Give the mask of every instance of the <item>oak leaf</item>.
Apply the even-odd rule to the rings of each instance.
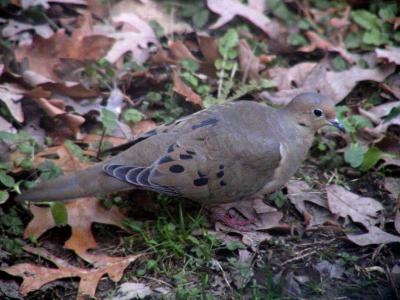
[[[329,208],[331,212],[340,216],[344,218],[350,217],[354,221],[363,224],[367,228],[368,228],[374,225],[378,222],[377,217],[379,211],[383,210],[382,204],[372,198],[360,196],[349,191],[338,185],[331,185],[326,187]]]
[[[29,263],[22,263],[3,269],[3,271],[11,275],[23,277],[23,282],[20,288],[20,292],[23,297],[27,296],[31,292],[39,289],[44,285],[58,279],[75,277],[79,277],[80,281],[78,291],[77,300],[87,299],[87,295],[94,299],[97,286],[101,278],[106,275],[115,282],[122,280],[123,272],[128,265],[138,259],[142,254],[126,256],[127,257],[112,257],[100,255],[88,255],[85,260],[92,260],[93,264],[95,268],[89,269],[76,267],[61,258],[56,257],[43,248],[36,248],[29,246],[25,246],[24,250],[28,252],[42,257],[55,264],[58,268],[49,268]]]
[[[65,206],[67,210],[68,218],[68,225],[71,226],[72,232],[71,237],[66,241],[65,246],[80,255],[90,249],[96,248],[96,243],[91,230],[91,225],[95,222],[120,226],[125,217],[114,207],[109,210],[103,207],[95,197],[86,197],[66,202]],[[42,163],[51,155],[57,155],[60,159],[53,160],[55,164],[62,168],[65,174],[72,173],[89,165],[90,164],[79,161],[64,145],[51,148],[44,152],[38,154],[35,160],[35,165]],[[55,220],[52,215],[51,209],[47,207],[40,207],[34,205],[30,206],[33,217],[25,230],[24,235],[25,238],[32,236],[40,237],[46,231],[56,226]]]
[[[384,244],[396,242],[400,242],[400,236],[395,236],[397,235],[390,234],[380,229],[379,227],[375,226],[370,226],[372,227],[367,228],[368,232],[363,234],[346,234],[347,238],[354,243],[360,246],[364,246],[374,244]]]

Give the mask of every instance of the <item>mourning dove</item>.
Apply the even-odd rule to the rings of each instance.
[[[163,125],[142,135],[128,144],[129,148],[110,159],[70,175],[44,182],[18,196],[16,200],[35,201],[54,201],[103,194],[132,189],[141,189],[150,190],[170,195],[191,199],[202,204],[211,205],[236,201],[275,191],[285,184],[294,174],[306,157],[316,131],[326,125],[332,125],[343,131],[343,127],[336,118],[334,104],[331,100],[319,94],[305,93],[296,97],[284,108],[276,109],[266,105],[250,101],[238,101],[212,107],[180,119],[169,125]]]

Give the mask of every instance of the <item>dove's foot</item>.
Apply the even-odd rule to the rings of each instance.
[[[239,219],[239,216],[231,216],[229,212],[222,209],[214,209],[212,212],[212,218],[214,222],[220,222],[229,227],[238,231],[247,232],[252,231],[252,230],[248,225],[254,224],[255,220],[256,219],[244,220]]]

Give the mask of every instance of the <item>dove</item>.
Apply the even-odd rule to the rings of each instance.
[[[212,207],[219,204],[233,202],[274,192],[281,188],[295,173],[307,156],[317,130],[326,125],[334,126],[343,131],[345,130],[336,117],[334,104],[332,100],[322,95],[314,93],[304,93],[295,97],[284,107],[279,109],[260,103],[244,100],[217,105],[182,118],[168,125],[162,125],[145,133],[125,145],[126,150],[107,160],[75,173],[43,182],[17,196],[17,201],[56,201],[105,194],[132,189],[148,190],[192,200],[204,205]],[[235,226],[235,221],[227,217],[221,221],[230,226]]]

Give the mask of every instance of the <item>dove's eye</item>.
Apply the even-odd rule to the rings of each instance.
[[[320,117],[324,114],[323,113],[320,109],[315,109],[314,108],[313,113],[316,117]]]

